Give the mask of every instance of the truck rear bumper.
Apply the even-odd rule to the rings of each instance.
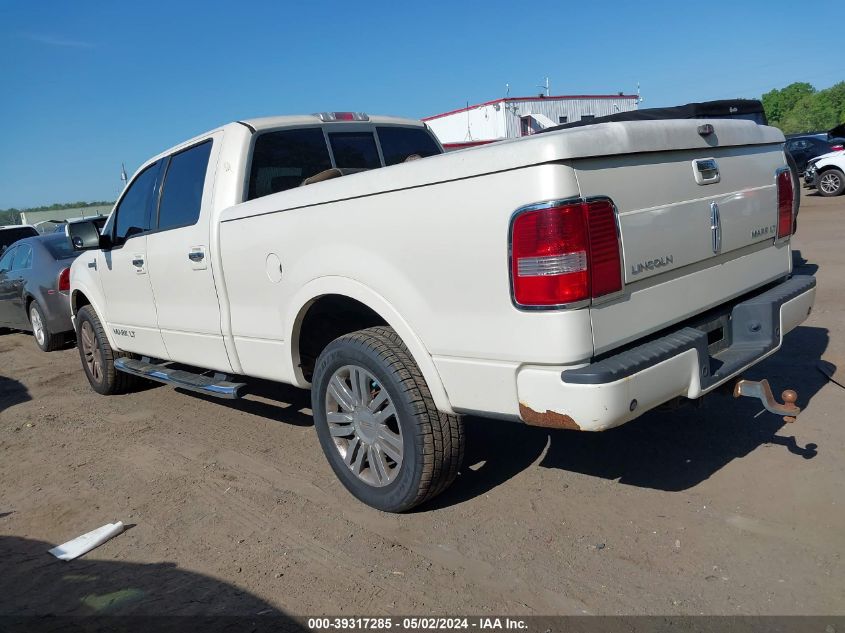
[[[784,335],[806,319],[814,302],[816,281],[812,276],[796,276],[769,289],[735,304],[729,313],[713,316],[709,322],[685,327],[617,353],[606,356],[580,368],[562,370],[558,367],[525,366],[518,371],[517,379],[520,418],[526,423],[540,426],[598,431],[618,426],[676,397],[697,398],[718,387],[779,349]]]

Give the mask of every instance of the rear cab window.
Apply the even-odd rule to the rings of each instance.
[[[243,200],[250,200],[301,186],[305,180],[321,172],[335,167],[343,169],[373,169],[440,154],[442,150],[430,132],[424,127],[395,125],[349,124],[328,123],[322,126],[264,131],[255,135]]]
[[[360,132],[329,132],[329,137],[336,168],[355,168],[374,169],[382,166],[374,136],[370,130]]]
[[[26,226],[17,227],[0,230],[0,253],[15,242],[23,238],[32,237],[39,235],[38,232],[34,227]]]
[[[377,132],[386,166],[399,164],[415,157],[424,158],[440,154],[441,150],[429,132],[423,128],[413,128],[393,126],[378,126]]]
[[[332,167],[331,161],[322,128],[314,127],[265,132],[257,136],[253,150],[247,194],[247,199],[253,199],[300,186],[303,180]]]

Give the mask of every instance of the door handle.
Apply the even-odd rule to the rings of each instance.
[[[192,251],[188,253],[188,258],[193,262],[201,262],[204,258],[204,253],[201,251]]]
[[[144,264],[144,260],[141,258],[136,258],[132,260],[132,264],[136,267],[138,268],[142,268]]]

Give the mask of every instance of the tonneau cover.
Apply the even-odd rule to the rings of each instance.
[[[617,113],[588,120],[581,120],[544,129],[536,133],[545,133],[563,129],[567,129],[600,123],[611,122],[677,119],[730,118],[749,120],[762,125],[768,124],[761,101],[755,100],[739,99],[737,100],[722,100],[702,102],[696,102],[673,107],[640,109]]]

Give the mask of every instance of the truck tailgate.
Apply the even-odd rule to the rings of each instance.
[[[790,271],[791,261],[788,246],[774,244],[778,221],[776,171],[786,164],[781,144],[719,146],[715,144],[706,148],[576,159],[573,163],[583,197],[608,195],[617,205],[622,246],[625,292],[621,298],[592,308],[594,347],[597,354],[673,324],[783,276]]]

